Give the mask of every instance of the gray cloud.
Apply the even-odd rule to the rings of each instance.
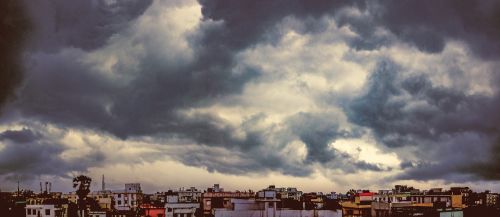
[[[87,1],[83,0],[72,1],[70,2],[62,0],[43,0],[41,1],[24,1],[28,12],[34,26],[34,33],[31,37],[30,45],[30,49],[41,50],[53,52],[65,47],[80,48],[86,50],[96,49],[104,45],[110,36],[127,27],[129,22],[143,13],[146,8],[152,3],[152,0],[143,0],[139,1],[131,0],[112,1],[100,0]]]
[[[340,138],[350,138],[360,136],[360,132],[339,129],[335,115],[324,113],[307,113],[301,112],[289,117],[281,127],[274,125],[264,127],[258,127],[267,119],[264,114],[255,115],[243,122],[240,128],[247,134],[244,138],[237,138],[226,136],[220,137],[215,134],[211,134],[211,139],[220,138],[215,142],[207,142],[194,135],[188,137],[201,144],[207,144],[213,146],[190,146],[186,148],[178,147],[180,153],[175,153],[168,154],[187,165],[205,167],[209,171],[215,171],[234,174],[261,173],[271,171],[277,171],[284,174],[303,177],[311,175],[314,170],[314,164],[318,163],[326,167],[333,168],[346,172],[357,172],[361,170],[384,171],[388,169],[376,164],[369,163],[355,158],[330,146],[331,143]],[[283,152],[287,145],[296,139],[302,141],[306,147],[307,154],[305,159],[297,159],[296,155],[289,156]],[[193,133],[200,132],[195,128],[191,128]],[[204,127],[208,132],[213,133],[209,128]]]
[[[21,59],[22,55],[22,50],[27,36],[30,29],[30,22],[28,18],[21,2],[14,0],[7,0],[0,3],[0,64],[0,107],[10,99],[12,99],[15,88],[22,82],[23,74],[23,68]]]
[[[379,142],[390,148],[398,148],[404,150],[405,146],[418,148],[415,154],[422,161],[413,163],[409,162],[402,164],[403,169],[409,168],[398,178],[429,179],[456,177],[464,178],[459,174],[468,175],[474,175],[478,178],[496,177],[497,171],[493,170],[487,172],[470,168],[479,168],[479,165],[489,165],[490,168],[498,162],[497,148],[494,142],[499,138],[500,134],[497,126],[500,121],[500,117],[496,111],[500,108],[498,92],[493,96],[488,96],[472,94],[465,94],[465,90],[442,86],[434,84],[423,75],[413,76],[404,76],[401,68],[389,61],[382,61],[370,77],[365,93],[351,102],[345,111],[352,122],[372,129]]]
[[[103,161],[104,157],[102,153],[96,152],[83,156],[77,160],[66,160],[60,155],[68,148],[59,142],[58,135],[53,135],[25,128],[21,130],[8,130],[0,133],[0,144],[4,145],[0,153],[0,176],[19,176],[28,179],[41,175],[55,175],[64,177],[68,176],[67,172],[85,172],[89,166],[98,165]]]
[[[379,26],[389,30],[399,39],[415,46],[423,51],[432,53],[441,52],[445,46],[445,42],[451,39],[458,40],[465,42],[473,52],[481,57],[490,59],[492,58],[496,59],[500,53],[500,31],[497,27],[499,23],[498,15],[500,11],[500,4],[496,1],[492,0],[482,1],[462,1],[458,2],[450,0],[437,2],[403,1],[392,0],[390,1],[368,1],[367,11],[369,15],[360,21],[359,17],[348,16],[339,18],[342,24],[351,25],[354,31],[364,37],[352,45],[367,49],[378,48],[377,43],[386,44],[385,40],[381,39],[375,34],[376,26]],[[375,38],[376,44],[370,44]],[[367,42],[370,46],[366,46]]]

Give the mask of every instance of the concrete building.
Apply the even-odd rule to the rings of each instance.
[[[141,217],[164,217],[166,216],[165,209],[164,207],[158,207],[148,204],[144,204],[140,206],[141,210]]]
[[[371,192],[363,192],[361,193],[356,193],[355,198],[354,196],[354,201],[345,201],[341,203],[342,209],[342,216],[347,217],[370,217],[372,212],[371,208],[371,204],[373,200],[375,194]]]
[[[139,206],[142,200],[142,192],[141,187],[139,183],[128,183],[130,184],[125,184],[125,189],[112,191],[112,194],[114,202],[114,209],[124,211],[132,210],[136,210]]]
[[[26,205],[26,217],[63,217],[63,213],[60,208],[56,208],[55,205]]]
[[[278,195],[278,198],[283,199],[287,199],[300,200],[303,194],[303,192],[302,191],[298,191],[297,188],[293,187],[289,187],[285,188],[286,187],[279,187],[278,189],[275,185],[271,185],[267,188],[263,190],[269,190],[276,191]]]
[[[66,199],[56,198],[46,197],[48,198],[32,198],[27,200],[25,209],[26,217],[66,217],[67,215],[68,202]]]
[[[178,199],[179,202],[182,203],[189,203],[200,202],[202,192],[194,187],[192,187],[185,189],[186,188],[182,188],[177,191]]]
[[[89,211],[89,217],[107,217],[108,215],[106,211]]]
[[[216,183],[213,188],[208,188],[206,192],[202,194],[201,208],[203,212],[203,216],[213,216],[212,210],[220,208],[232,209],[231,199],[247,199],[254,198],[255,193],[250,191],[248,192],[238,192],[240,191],[232,192],[226,192]]]
[[[214,217],[340,217],[341,213],[336,211],[328,210],[297,210],[281,209],[276,206],[281,201],[277,197],[278,195],[276,191],[267,189],[257,192],[256,198],[244,199],[231,199],[232,208],[217,208],[213,210]]]
[[[113,207],[113,192],[109,191],[97,191],[89,194],[88,197],[93,198],[99,205],[100,209],[107,210],[111,210]]]
[[[200,208],[200,203],[193,198],[189,198],[185,196],[184,192],[176,192],[170,191],[166,193],[165,216],[168,217],[194,217],[197,212]],[[196,196],[191,194],[191,196],[196,197]]]

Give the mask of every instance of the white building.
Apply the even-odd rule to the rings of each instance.
[[[215,217],[341,217],[342,213],[337,211],[329,210],[293,210],[277,209],[276,204],[278,200],[272,199],[231,199],[234,207],[232,210],[226,209],[214,209],[214,213],[213,213]]]
[[[60,208],[56,208],[55,205],[29,204],[25,207],[26,213],[26,217],[61,217],[63,216],[62,209]]]
[[[196,210],[200,208],[200,203],[198,202],[186,202],[192,200],[186,200],[184,193],[182,198],[179,196],[179,192],[167,192],[166,195],[166,203],[165,205],[166,217],[194,217]]]
[[[142,191],[139,183],[132,183],[128,184],[125,184],[125,188],[124,190],[120,190],[112,191],[113,198],[115,202],[114,207],[117,210],[124,211],[133,210],[137,209],[140,204],[139,204],[142,199]]]
[[[106,211],[90,211],[89,213],[89,217],[106,217],[107,215],[106,216]]]
[[[197,202],[199,202],[201,197],[202,192],[194,187],[191,187],[186,189],[182,188],[177,191],[178,197],[178,201],[182,203]]]
[[[279,194],[281,199],[289,198],[291,199],[298,200],[302,197],[303,193],[302,191],[298,191],[297,188],[293,187],[288,187],[286,188],[282,187],[276,188],[276,186],[275,185],[271,185],[267,188],[263,190],[268,190],[275,191]]]

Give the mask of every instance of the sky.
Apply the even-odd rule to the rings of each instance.
[[[389,189],[396,184],[407,184],[422,189],[434,187],[469,186],[478,191],[487,190],[500,191],[500,32],[500,2],[494,0],[472,1],[389,1],[266,0],[39,0],[2,0],[0,7],[0,190],[14,190],[19,179],[21,187],[37,190],[40,181],[50,181],[56,191],[71,191],[71,178],[82,173],[93,178],[92,188],[98,191],[103,173],[108,188],[121,189],[124,183],[140,182],[146,193],[193,186],[203,189],[217,183],[229,190],[261,189],[271,185],[297,187],[303,191],[344,192],[350,189]]]

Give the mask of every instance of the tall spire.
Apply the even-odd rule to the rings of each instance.
[[[102,176],[102,191],[105,191],[105,182],[104,173]]]
[[[17,178],[17,195],[19,198],[20,194],[20,186],[19,175]]]

